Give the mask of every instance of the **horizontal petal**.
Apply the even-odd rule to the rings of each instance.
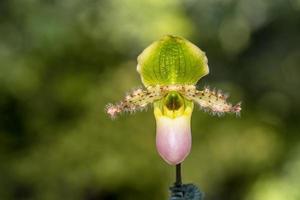
[[[109,116],[110,114],[110,117],[114,118],[118,115],[125,112],[133,113],[133,112],[145,109],[148,105],[159,99],[161,99],[163,95],[162,91],[159,86],[155,86],[157,87],[147,87],[147,89],[137,89],[128,94],[123,100],[118,103],[114,104],[108,104],[106,107],[106,111]]]
[[[212,91],[207,88],[201,91],[199,91],[195,88],[190,87],[188,90],[184,91],[184,96],[188,99],[193,101],[198,104],[201,108],[215,114],[232,113],[239,114],[241,110],[241,103],[239,103],[235,105],[233,105],[227,102],[227,98],[229,97],[223,94],[219,91],[219,92]]]

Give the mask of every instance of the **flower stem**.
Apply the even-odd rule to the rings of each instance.
[[[181,169],[181,163],[180,163],[176,165],[176,179],[175,186],[181,186],[182,184]]]

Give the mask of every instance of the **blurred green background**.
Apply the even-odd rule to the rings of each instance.
[[[206,200],[300,200],[300,80],[300,0],[151,0],[146,1],[132,0],[86,0],[0,0],[0,199],[6,200],[128,200],[132,199],[161,200],[168,198],[168,188],[174,181],[174,168],[167,165],[158,155],[155,148],[155,123],[152,109],[112,121],[103,113],[106,103],[118,101],[129,90],[142,84],[136,70],[136,56],[153,41],[168,33],[183,36],[194,43],[207,53],[211,73],[199,82],[200,89],[206,85],[221,89],[231,94],[230,102],[243,101],[241,118],[230,115],[218,118],[195,109],[192,120],[193,143],[192,152],[183,165],[183,178],[185,183],[194,182],[206,193]]]

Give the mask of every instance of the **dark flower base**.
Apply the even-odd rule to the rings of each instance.
[[[176,184],[170,188],[171,193],[170,200],[202,200],[204,199],[204,195],[200,190],[198,187],[193,184],[184,184],[176,185]]]

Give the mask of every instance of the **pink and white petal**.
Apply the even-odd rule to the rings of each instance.
[[[184,115],[176,118],[171,118],[163,116],[156,117],[157,129],[156,142],[157,150],[160,155],[167,163],[171,165],[175,165],[181,163],[188,155],[190,153],[192,141],[191,133],[190,120],[190,116]]]

